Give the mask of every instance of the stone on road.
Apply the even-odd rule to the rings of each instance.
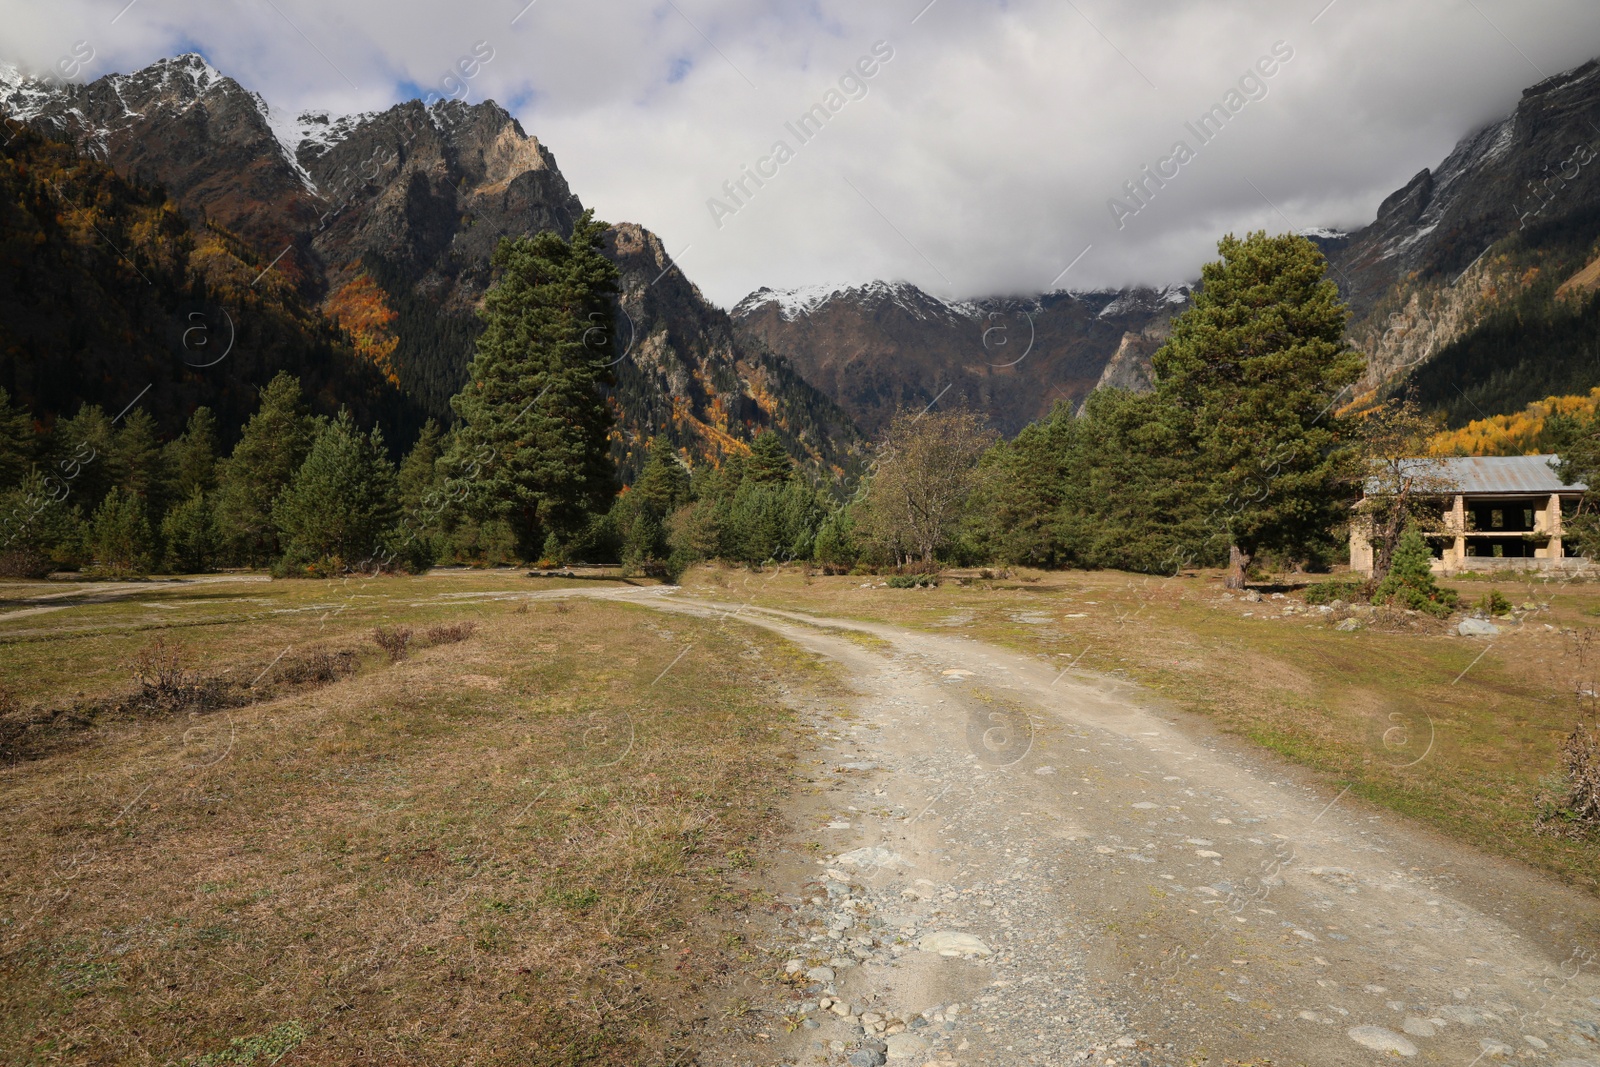
[[[1418,1048],[1414,1043],[1400,1035],[1383,1027],[1372,1025],[1363,1025],[1352,1028],[1348,1031],[1348,1036],[1357,1043],[1372,1050],[1382,1052],[1393,1052],[1405,1057],[1417,1056]]]

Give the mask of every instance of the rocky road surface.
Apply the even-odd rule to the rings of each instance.
[[[774,867],[777,939],[799,986],[760,1027],[772,1041],[725,1049],[707,1062],[763,1064],[1373,1064],[1398,1060],[1463,1066],[1507,1060],[1558,1067],[1600,1067],[1600,946],[1585,943],[1597,910],[1593,899],[1520,866],[1475,853],[1180,718],[1128,684],[962,638],[650,592],[636,597],[654,607],[764,626],[842,666],[857,693],[852,718],[823,720],[812,774],[826,789],[795,801],[794,815],[823,851],[789,850]],[[1386,739],[1382,758],[1410,759],[1427,750],[1423,736]]]

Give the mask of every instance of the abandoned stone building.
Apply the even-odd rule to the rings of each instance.
[[[1506,457],[1456,457],[1408,461],[1420,481],[1427,485],[1442,514],[1442,525],[1426,534],[1435,558],[1434,571],[1446,575],[1464,571],[1523,570],[1573,570],[1588,564],[1586,560],[1566,556],[1563,545],[1563,514],[1573,514],[1586,485],[1563,483],[1556,470],[1557,455]],[[1350,537],[1351,570],[1371,574],[1374,556],[1365,524],[1352,522]],[[1367,492],[1378,492],[1376,484],[1368,484]]]

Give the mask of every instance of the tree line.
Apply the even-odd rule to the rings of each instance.
[[[421,567],[443,562],[607,562],[673,576],[695,560],[807,561],[833,569],[934,569],[945,563],[1104,567],[1163,573],[1228,562],[1230,585],[1264,563],[1322,568],[1338,559],[1357,490],[1382,452],[1426,439],[1364,434],[1371,421],[1342,413],[1364,362],[1343,340],[1348,315],[1316,246],[1296,236],[1226,237],[1195,298],[1156,357],[1154,392],[1096,391],[1078,415],[1066,403],[1007,442],[968,410],[903,412],[889,426],[861,482],[845,487],[809,475],[771,431],[755,436],[747,451],[693,467],[662,437],[651,443],[640,474],[624,488],[609,453],[615,418],[606,396],[616,352],[609,328],[617,271],[600,252],[604,225],[586,213],[567,240],[551,233],[502,242],[467,383],[450,403],[457,418],[448,430],[431,421],[397,464],[378,430],[363,430],[347,412],[314,418],[294,378],[282,373],[267,386],[229,455],[218,455],[216,420],[202,407],[180,436],[163,444],[138,409],[115,424],[93,406],[39,434],[25,412],[0,403],[0,564],[13,574],[67,566],[117,573],[265,565],[286,576]]]

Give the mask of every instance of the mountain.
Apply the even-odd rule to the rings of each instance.
[[[941,300],[907,283],[875,282],[859,286],[824,286],[784,291],[760,289],[740,302],[731,314],[743,334],[787,360],[801,375],[839,404],[868,436],[880,431],[900,408],[920,409],[937,400],[943,406],[967,405],[986,413],[999,431],[1010,436],[1063,400],[1076,405],[1100,382],[1109,361],[1129,336],[1160,330],[1188,301],[1186,287],[1087,293],[1059,292],[1024,298],[998,298],[961,302]]]
[[[258,390],[280,369],[298,375],[315,409],[330,415],[343,403],[365,422],[382,422],[392,435],[416,432],[422,413],[283,277],[264,274],[266,261],[216,224],[193,226],[159,188],[130,183],[102,162],[84,158],[70,147],[22,128],[0,144],[0,387],[42,419],[75,412],[80,403],[100,404],[112,416],[137,402],[169,433],[177,432],[197,405],[212,406],[226,434],[241,424],[256,407]]]
[[[492,279],[489,255],[502,237],[553,230],[566,234],[583,209],[548,150],[496,103],[408,102],[377,112],[342,117],[315,112],[290,117],[191,53],[90,83],[50,88],[0,68],[0,105],[14,118],[111,166],[128,179],[159,183],[193,224],[214,223],[230,231],[348,336],[352,348],[437,418],[449,419],[448,399],[463,384],[480,323],[474,313]],[[639,443],[663,433],[694,457],[715,459],[766,427],[778,431],[794,455],[828,469],[852,464],[860,442],[848,419],[768,350],[735,338],[731,322],[665,261],[638,282],[660,244],[648,231],[625,223],[614,230],[612,245],[626,280],[615,323],[620,349],[634,338],[634,348],[619,366],[617,457],[627,473],[639,463]]]
[[[1348,333],[1368,357],[1367,391],[1407,390],[1428,406],[1446,412],[1452,424],[1518,409],[1553,392],[1582,393],[1600,380],[1593,354],[1593,278],[1600,272],[1600,65],[1595,60],[1526,89],[1512,114],[1467,135],[1437,167],[1423,170],[1382,202],[1373,224],[1325,246],[1336,279],[1355,314]]]

